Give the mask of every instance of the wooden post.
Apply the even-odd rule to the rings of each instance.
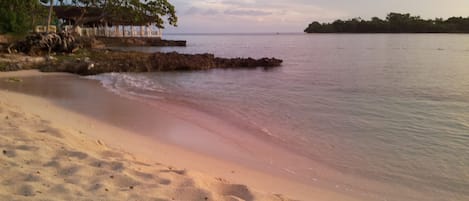
[[[126,26],[122,25],[122,34],[123,32],[122,37],[125,37],[125,27]]]
[[[148,27],[148,37],[151,37],[152,35],[152,27],[151,26],[153,25],[149,24]]]
[[[143,26],[140,26],[140,37],[143,37],[144,35],[144,31]]]

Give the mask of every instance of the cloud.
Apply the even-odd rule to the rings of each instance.
[[[230,15],[245,16],[266,16],[271,15],[274,13],[267,11],[257,10],[253,10],[235,9],[224,10],[224,14]]]
[[[205,9],[199,8],[192,6],[183,13],[186,15],[205,15],[203,16],[216,15],[220,12],[214,9]]]
[[[260,32],[271,31],[275,32],[284,31],[302,31],[306,25],[316,20],[321,21],[327,21],[345,16],[347,15],[339,10],[330,9],[313,4],[308,0],[212,0],[170,0],[175,4],[176,8],[182,11],[179,15],[179,27],[168,31],[173,32],[238,32],[241,30],[244,32]]]
[[[199,9],[195,7],[191,7],[183,13],[186,15],[194,15],[200,12],[200,9]]]
[[[239,6],[246,6],[255,4],[257,2],[254,0],[226,0],[221,2],[224,4]]]

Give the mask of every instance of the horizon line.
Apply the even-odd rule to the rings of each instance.
[[[186,32],[182,33],[174,32],[163,33],[166,35],[228,35],[232,34],[241,35],[254,35],[273,34],[303,34],[305,33],[301,31],[298,32]]]

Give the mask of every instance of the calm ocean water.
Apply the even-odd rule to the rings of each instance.
[[[255,129],[294,151],[340,172],[414,190],[429,195],[424,200],[469,200],[469,35],[429,35],[404,34],[314,35],[292,34],[288,35],[177,35],[168,38],[188,40],[188,47],[168,48],[134,48],[140,51],[175,51],[187,53],[213,53],[218,56],[231,57],[275,57],[284,59],[283,67],[271,70],[215,70],[199,72],[174,72],[139,74],[108,74],[97,76],[107,88],[115,92],[143,98],[166,100],[174,99],[196,105],[211,114],[219,116],[238,125]]]

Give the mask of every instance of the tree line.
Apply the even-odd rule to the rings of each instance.
[[[331,23],[320,23],[316,21],[312,23],[303,31],[307,33],[469,33],[469,17],[451,17],[445,20],[441,18],[431,19],[423,19],[419,16],[413,16],[408,13],[404,14],[398,13],[389,13],[384,20],[377,17],[374,17],[369,20],[364,20],[360,18],[355,18],[347,20],[336,20]]]
[[[129,20],[138,24],[150,21],[163,29],[165,22],[175,27],[178,19],[176,15],[175,7],[166,0],[0,0],[0,34],[6,33],[21,34],[33,30],[36,25],[43,25],[50,24],[53,17],[52,9],[52,5],[58,4],[62,6],[72,6],[81,8],[81,17],[76,24],[80,25],[86,23],[83,18],[90,8],[99,8],[102,12],[100,17],[112,16],[113,18],[117,18]],[[166,20],[162,19],[165,15]]]

